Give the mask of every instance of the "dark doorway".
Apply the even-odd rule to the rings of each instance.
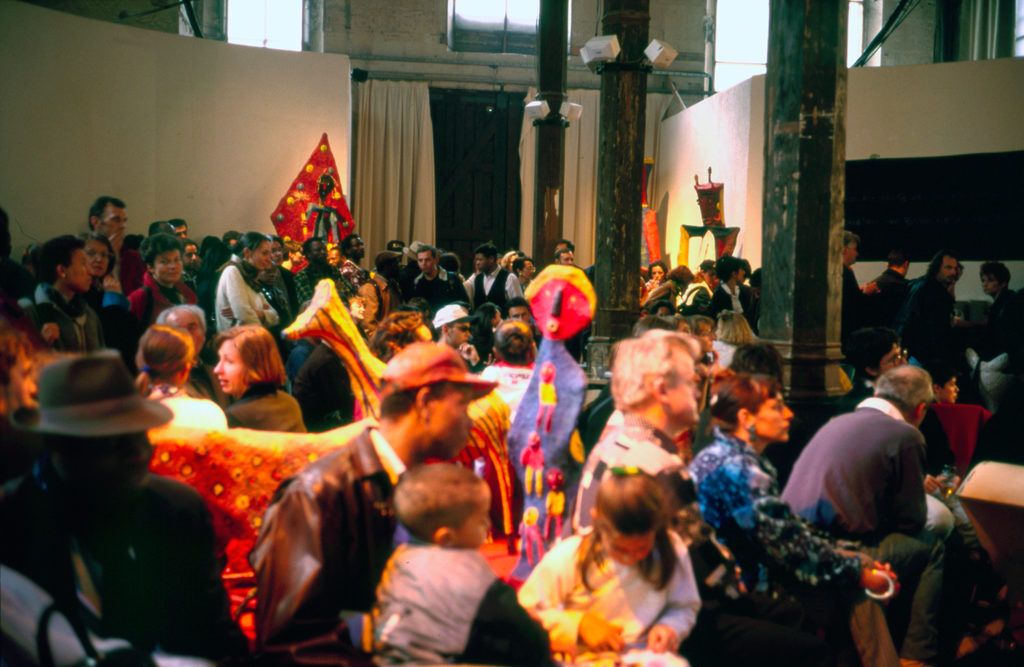
[[[434,136],[436,199],[436,239],[439,247],[457,254],[462,262],[462,273],[467,276],[473,272],[472,261],[474,247],[492,240],[501,252],[519,246],[520,196],[518,147],[523,113],[523,93],[513,93],[431,88],[431,112]]]

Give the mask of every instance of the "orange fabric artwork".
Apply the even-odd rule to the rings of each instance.
[[[195,488],[205,500],[213,517],[217,553],[227,556],[226,576],[252,572],[247,558],[258,534],[263,515],[280,483],[298,473],[310,463],[338,448],[373,421],[366,420],[321,434],[299,434],[236,429],[225,431],[208,431],[175,427],[165,427],[149,431],[154,450],[150,468],[153,473],[179,480]]]

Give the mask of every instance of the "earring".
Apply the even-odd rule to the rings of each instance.
[[[751,424],[747,429],[748,435],[751,442],[757,441],[758,437],[756,431],[756,424]]]

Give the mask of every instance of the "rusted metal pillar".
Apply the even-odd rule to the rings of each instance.
[[[536,134],[536,174],[534,207],[533,258],[539,267],[552,263],[555,245],[562,236],[563,179],[565,132],[566,123],[559,113],[561,103],[566,99],[568,32],[568,0],[540,0],[539,28],[537,33],[538,99],[548,102],[550,112],[546,118],[535,120]]]
[[[771,3],[766,89],[765,166],[763,218],[763,302],[760,326],[761,336],[776,344],[788,362],[787,382],[791,402],[812,404],[843,393],[840,384],[841,239],[844,219],[847,7],[847,0],[797,0]]]
[[[588,351],[588,361],[596,357],[598,367],[611,342],[629,336],[632,325],[639,313],[641,219],[644,136],[648,67],[643,52],[648,43],[649,0],[606,0],[601,33],[617,36],[622,51],[616,61],[605,63],[601,71],[598,176],[597,183],[595,261],[594,280],[598,304]]]

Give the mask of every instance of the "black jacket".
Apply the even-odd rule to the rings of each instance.
[[[303,419],[302,411],[297,401],[290,395],[270,384],[254,384],[237,401],[228,406],[225,410],[229,426],[259,430],[303,433],[307,432]]]
[[[862,301],[863,308],[863,326],[877,326],[892,327],[897,314],[905,299],[910,282],[900,273],[888,268],[873,281],[879,287],[879,292],[865,297]]]
[[[245,639],[230,617],[227,597],[220,579],[220,567],[214,555],[214,537],[210,515],[200,495],[189,486],[152,474],[130,508],[116,516],[107,515],[92,524],[72,521],[74,507],[63,495],[61,482],[47,460],[42,459],[30,476],[23,477],[4,487],[0,503],[0,561],[28,577],[52,596],[59,611],[82,631],[87,627],[101,636],[123,638],[146,652],[158,647],[168,653],[216,658],[244,656],[247,652]],[[97,623],[78,599],[72,559],[72,536],[103,575],[95,581],[102,604],[102,617]]]
[[[958,367],[955,362],[952,320],[954,300],[944,286],[935,279],[925,276],[911,282],[907,296],[897,316],[894,326],[909,354],[925,365],[938,361],[942,361]]]

